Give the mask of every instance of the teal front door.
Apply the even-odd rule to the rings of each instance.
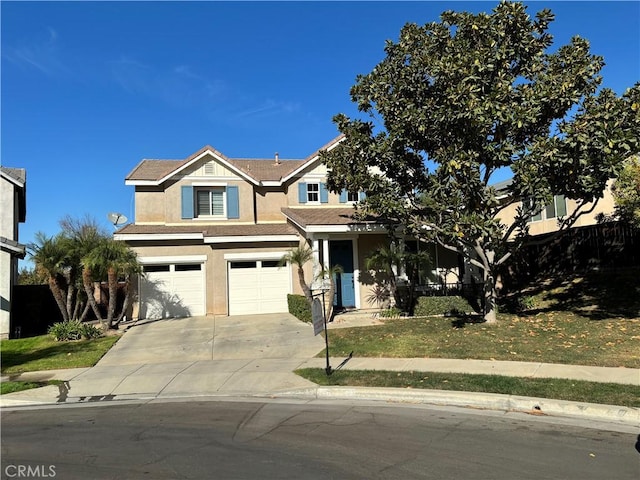
[[[329,260],[331,266],[339,265],[342,267],[343,273],[335,275],[336,289],[336,294],[334,300],[334,306],[339,307],[355,307],[354,267],[353,258],[353,242],[350,240],[329,240]]]

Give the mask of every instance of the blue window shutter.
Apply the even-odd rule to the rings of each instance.
[[[328,203],[328,191],[325,183],[320,183],[319,187],[320,193],[320,199],[321,203]]]
[[[234,219],[239,219],[239,199],[238,186],[227,186],[226,190],[227,206],[227,218]]]
[[[346,203],[347,201],[347,191],[348,190],[344,189],[340,192],[339,198],[339,202],[342,203]]]
[[[194,207],[193,186],[189,185],[181,186],[181,205],[182,219],[192,219],[194,216]]]
[[[365,199],[366,197],[366,193],[362,191],[360,192],[359,193],[359,200],[361,201]]]
[[[299,203],[307,203],[307,184],[305,183],[299,183],[298,186],[299,199]]]

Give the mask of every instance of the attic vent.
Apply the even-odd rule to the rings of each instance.
[[[214,175],[215,173],[215,165],[213,162],[209,162],[204,165],[204,171],[205,175]]]

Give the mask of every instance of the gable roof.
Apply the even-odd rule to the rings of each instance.
[[[26,170],[22,168],[13,168],[1,166],[0,169],[0,177],[4,179],[8,182],[14,185],[15,190],[17,193],[17,204],[18,208],[17,217],[17,222],[24,223],[26,219]]]
[[[9,181],[20,187],[24,187],[26,180],[26,170],[21,168],[14,168],[1,166],[0,171],[2,176]]]
[[[264,159],[229,158],[212,147],[208,145],[183,160],[173,160],[143,159],[125,178],[125,185],[159,185],[182,171],[206,155],[210,155],[234,173],[255,185],[270,186],[277,186],[281,185],[298,174],[318,160],[320,151],[329,150],[336,146],[345,137],[341,135],[316,151],[305,159],[286,160]]]

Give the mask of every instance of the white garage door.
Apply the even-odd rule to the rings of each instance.
[[[206,315],[205,298],[205,280],[204,263],[182,263],[180,264],[158,264],[144,265],[144,275],[141,280],[140,291],[140,318],[154,319]]]
[[[241,260],[228,262],[229,315],[255,314],[266,313],[279,313],[288,312],[287,295],[291,290],[290,270],[288,266],[278,267],[278,260],[268,260]]]

